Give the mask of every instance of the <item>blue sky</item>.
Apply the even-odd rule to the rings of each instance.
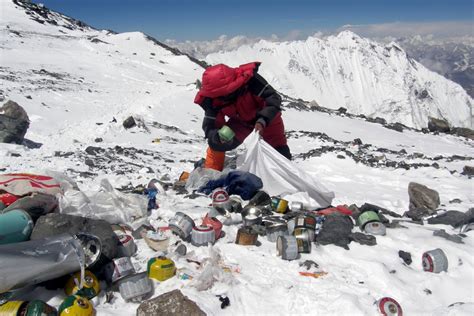
[[[250,37],[268,37],[274,34],[283,37],[296,33],[312,34],[318,31],[326,31],[335,30],[344,25],[374,25],[396,23],[415,23],[434,24],[443,21],[473,23],[473,0],[325,0],[296,0],[292,1],[273,0],[255,1],[241,0],[154,0],[41,0],[47,7],[83,21],[99,29],[111,29],[118,32],[133,31],[142,31],[159,39],[192,40],[210,40],[222,35],[232,36],[243,35]]]

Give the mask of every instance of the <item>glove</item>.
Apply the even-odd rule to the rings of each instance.
[[[263,133],[263,131],[266,125],[265,121],[261,118],[260,119],[259,118],[255,124],[254,129],[254,130],[258,132],[261,136]]]
[[[208,132],[206,136],[207,136],[208,140],[208,144],[213,150],[220,151],[227,151],[232,150],[239,146],[241,143],[235,138],[231,141],[226,143],[222,142],[218,134],[218,130],[217,129],[213,129]]]

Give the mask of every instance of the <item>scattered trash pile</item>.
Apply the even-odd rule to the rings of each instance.
[[[333,244],[348,249],[351,242],[372,246],[390,230],[403,227],[402,223],[409,220],[373,204],[328,206],[316,208],[308,207],[306,202],[287,199],[283,196],[270,195],[264,190],[262,180],[252,173],[241,171],[219,172],[197,166],[191,173],[184,172],[175,183],[152,179],[148,184],[129,189],[136,194],[118,192],[106,181],[101,183],[100,194],[88,198],[62,175],[0,174],[0,315],[94,315],[94,300],[101,292],[105,293],[105,302],[111,302],[118,293],[125,302],[140,303],[137,315],[153,315],[158,309],[162,312],[170,300],[182,302],[177,309],[182,313],[204,314],[196,304],[176,290],[151,299],[158,283],[176,277],[199,291],[209,290],[217,280],[231,285],[236,283],[235,275],[242,271],[238,263],[226,262],[218,249],[211,246],[219,242],[233,226],[238,228],[234,243],[246,247],[260,247],[262,239],[275,244],[274,254],[287,261],[296,260],[321,245]],[[209,197],[208,213],[197,221],[184,212],[179,211],[169,218],[167,225],[152,225],[149,214],[160,212],[159,195],[171,190],[178,192],[191,192],[186,198]],[[438,213],[429,211],[425,204],[434,202],[427,194],[410,194],[411,204],[422,222],[436,223],[454,219],[452,212]],[[448,258],[442,249],[427,250],[419,261],[425,272],[439,273],[448,270]],[[53,307],[40,300],[24,301],[21,296],[35,287],[43,287],[49,290],[64,289],[62,304]],[[374,303],[382,315],[403,315],[401,306],[394,298],[384,297]],[[306,260],[300,264],[299,276],[323,279],[328,273],[314,261]],[[472,209],[466,213],[454,214],[456,222],[452,224],[463,232],[473,229],[474,213]],[[148,246],[153,255],[146,259],[146,267],[134,264],[132,258],[137,255],[138,246]],[[400,250],[399,257],[409,266],[412,262],[411,253]],[[433,234],[461,243],[463,234],[456,235],[442,234]],[[217,296],[222,309],[233,304],[227,296]],[[207,247],[208,255],[203,257],[196,254],[198,247]],[[421,186],[411,185],[413,189],[420,190]]]

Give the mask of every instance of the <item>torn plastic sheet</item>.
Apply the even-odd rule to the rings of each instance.
[[[211,246],[207,249],[209,249],[209,257],[203,260],[201,264],[202,270],[200,270],[198,275],[191,280],[190,286],[194,287],[199,291],[204,291],[208,290],[213,287],[215,283],[219,283],[221,287],[223,286],[230,287],[238,283],[227,266],[225,270],[223,267],[223,259],[219,249]]]
[[[100,254],[100,243],[98,239],[92,235],[82,234],[78,234],[77,237],[70,234],[62,234],[52,237],[5,245],[0,246],[0,293],[2,293],[23,287],[27,285],[31,285],[54,279],[75,272],[80,271],[82,267],[86,267],[92,265],[96,261]]]
[[[211,180],[215,180],[226,174],[226,173],[221,172],[213,169],[207,168],[198,167],[190,173],[189,177],[186,182],[186,186],[185,187],[188,192],[195,190],[206,184]]]

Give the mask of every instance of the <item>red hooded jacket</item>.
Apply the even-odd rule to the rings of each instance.
[[[243,141],[253,129],[257,119],[266,126],[264,130],[263,138],[274,147],[286,145],[286,139],[280,110],[281,99],[277,92],[257,73],[260,62],[253,62],[234,68],[221,64],[207,68],[203,74],[202,81],[202,87],[195,97],[194,102],[200,105],[205,109],[207,118],[213,117],[207,113],[215,113],[213,128],[218,129],[225,124],[230,126],[234,131],[239,142]],[[228,101],[222,97],[234,94]],[[226,123],[225,117],[230,118]]]

